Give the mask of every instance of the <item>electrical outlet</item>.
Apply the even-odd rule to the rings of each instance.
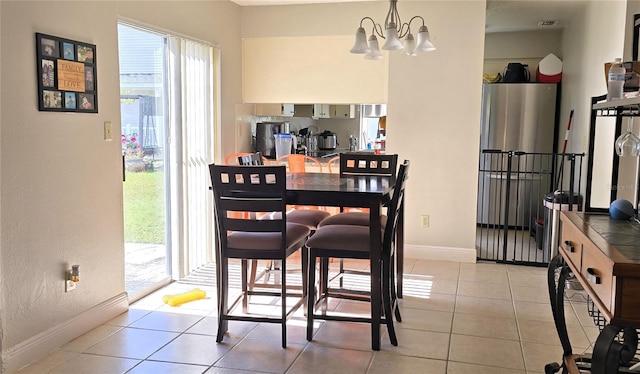
[[[422,215],[421,218],[421,225],[424,229],[425,228],[429,227],[429,215]]]
[[[69,292],[75,290],[76,288],[76,282],[74,282],[71,280],[66,280],[65,288],[65,292]]]

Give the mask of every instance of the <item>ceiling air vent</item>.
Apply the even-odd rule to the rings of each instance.
[[[558,22],[557,20],[541,20],[538,22],[538,26],[541,27],[547,27],[556,26]]]

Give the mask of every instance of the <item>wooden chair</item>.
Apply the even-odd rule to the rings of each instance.
[[[247,152],[238,152],[240,153],[235,153],[227,155],[224,160],[224,164],[227,165],[239,165],[239,159],[240,157],[253,155],[255,153]],[[269,160],[265,157],[261,155],[264,165],[269,165],[270,164]],[[260,152],[255,152],[258,153]]]
[[[340,175],[376,175],[395,176],[398,156],[397,154],[382,155],[378,155],[371,153],[341,153],[339,157],[340,163]],[[369,226],[369,214],[367,209],[349,209],[345,211],[341,207],[341,212],[330,216],[319,223],[318,227],[329,225],[350,225]],[[345,272],[344,261],[340,259],[340,265],[338,277],[341,287],[343,283],[342,277]],[[381,220],[382,227],[386,224],[387,217],[382,215]]]
[[[307,225],[312,231],[315,230],[320,222],[331,215],[330,213],[320,207],[314,206],[289,206],[289,210],[288,213],[290,221]],[[323,167],[319,160],[313,157],[299,154],[290,154],[288,155],[284,155],[277,159],[277,163],[286,163],[288,171],[292,173],[302,173],[307,172],[307,163],[317,168],[318,172],[322,172]]]
[[[393,197],[388,206],[386,223],[382,228],[382,237],[381,260],[380,264],[369,263],[370,268],[381,265],[381,282],[377,284],[372,284],[369,292],[364,295],[357,291],[351,290],[345,290],[342,286],[338,289],[330,288],[328,284],[328,261],[330,257],[345,259],[371,259],[370,235],[368,226],[351,225],[328,225],[320,227],[306,242],[309,249],[309,278],[307,282],[307,340],[312,340],[314,319],[372,323],[372,318],[353,316],[335,315],[326,311],[326,306],[330,297],[343,297],[364,300],[371,302],[372,297],[382,301],[383,316],[382,321],[386,324],[391,343],[394,345],[398,344],[393,321],[393,315],[400,322],[401,317],[395,292],[394,274],[395,240],[400,208],[404,200],[405,184],[408,175],[409,161],[405,161],[400,167],[394,188]],[[318,303],[324,302],[323,314],[316,314],[315,285],[316,258],[320,258],[320,294]],[[377,346],[376,342],[372,342],[373,350]],[[372,329],[380,327],[372,325]]]
[[[238,165],[242,165],[246,166],[251,165],[265,165],[265,159],[261,156],[260,152],[255,152],[257,153],[252,153],[245,155],[238,156]]]
[[[286,320],[299,306],[304,304],[306,289],[296,295],[287,292],[286,259],[302,247],[302,261],[303,287],[306,283],[308,261],[305,244],[310,231],[306,226],[287,222],[286,207],[286,172],[284,166],[230,166],[213,164],[209,166],[213,188],[216,216],[216,231],[218,245],[216,249],[216,262],[218,297],[218,328],[216,341],[221,342],[228,328],[228,321],[233,320],[277,323],[281,323],[282,347],[286,348]],[[260,260],[279,260],[282,267],[279,292],[260,290],[249,290],[247,286],[247,261]],[[248,299],[249,295],[280,296],[281,313],[279,318],[268,316],[258,316],[247,314],[250,305]],[[241,259],[241,293],[229,306],[229,259]],[[281,219],[259,220],[229,214],[237,211],[244,212],[277,211],[281,213]],[[287,297],[298,296],[299,302],[287,309]],[[243,315],[232,314],[233,310],[239,305],[242,300]]]
[[[317,168],[318,172],[322,172],[323,168],[322,163],[316,158],[310,156],[299,154],[287,154],[289,155],[284,155],[278,158],[276,162],[281,163],[286,162],[287,170],[292,173],[302,173],[307,172],[307,165]]]
[[[328,172],[331,173],[339,173],[339,164],[340,156],[337,156],[330,159],[327,164]]]
[[[397,164],[397,154],[379,155],[368,153],[340,153],[340,175],[380,175],[395,176]]]
[[[311,231],[315,231],[319,223],[330,214],[322,211],[299,209],[292,210],[287,207],[286,215],[289,222],[295,223],[307,226]],[[249,283],[249,289],[251,290],[257,285],[256,281],[264,276],[265,282],[258,285],[265,287],[272,287],[274,284],[269,284],[269,280],[272,273],[281,271],[280,265],[278,261],[273,262],[269,261],[263,271],[259,275],[257,271],[258,267],[258,261],[253,259],[251,269]],[[259,152],[238,156],[238,164],[243,166],[260,165],[264,165],[264,159]],[[253,213],[253,216],[257,216],[261,219],[282,219],[281,212],[271,212]]]

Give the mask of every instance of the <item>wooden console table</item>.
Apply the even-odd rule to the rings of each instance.
[[[574,374],[589,372],[596,374],[609,374],[629,372],[628,368],[636,363],[635,357],[638,341],[636,327],[640,327],[640,225],[634,221],[612,221],[607,214],[571,212],[561,212],[561,242],[558,255],[550,262],[548,272],[548,283],[552,310],[556,327],[563,349],[563,372]],[[567,279],[574,276],[584,288],[606,322],[597,338],[592,355],[581,355],[573,354],[569,340],[564,315],[564,291]],[[545,366],[545,373],[556,373],[561,367],[556,362]]]

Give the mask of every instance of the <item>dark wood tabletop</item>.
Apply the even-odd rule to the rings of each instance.
[[[352,207],[367,207],[373,203],[385,203],[389,201],[392,195],[394,182],[393,178],[386,176],[352,176],[342,177],[338,174],[322,173],[288,173],[287,178],[288,201],[293,205],[335,206]]]

